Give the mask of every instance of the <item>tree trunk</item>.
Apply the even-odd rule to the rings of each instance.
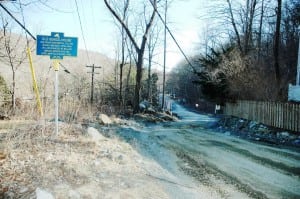
[[[12,90],[11,95],[12,93],[12,107],[13,111],[15,111],[16,105],[15,89],[15,71],[13,71],[12,76],[13,76],[12,81]]]
[[[258,55],[257,55],[260,60],[262,57],[261,55],[260,57],[262,46],[261,48],[262,38],[262,27],[264,15],[264,0],[262,0],[261,5],[261,9],[260,18],[259,25],[258,40]]]
[[[230,0],[227,0],[228,5],[230,14],[230,19],[236,35],[238,47],[241,54],[243,54],[243,49],[241,43],[240,35],[237,28],[233,14],[232,6]]]
[[[122,95],[123,79],[123,68],[125,64],[124,61],[125,63],[125,45],[124,41],[125,43],[124,34],[124,29],[122,26],[122,30],[121,32],[122,36],[121,51],[122,51],[121,53],[121,57],[120,72],[120,77],[119,98],[120,106],[121,108],[123,99]]]
[[[116,12],[110,5],[107,0],[104,0],[104,2],[107,7],[113,15],[119,22],[126,33],[131,42],[134,47],[135,50],[138,55],[137,67],[136,82],[135,90],[134,107],[134,113],[135,113],[139,112],[139,108],[140,94],[141,87],[142,71],[143,63],[145,48],[149,31],[153,23],[155,17],[157,6],[157,0],[151,1],[150,1],[153,7],[153,10],[150,18],[147,24],[146,23],[146,28],[142,38],[141,46],[139,47],[136,40],[130,30],[128,24],[125,23],[125,22]]]
[[[120,72],[120,86],[119,95],[120,107],[122,107],[123,99],[123,95],[122,91],[123,87],[123,68],[125,64],[125,44],[126,40],[125,33],[123,25],[121,31],[122,41],[121,46],[122,53],[121,57]],[[125,6],[123,12],[122,20],[125,22],[126,20],[127,11],[129,6],[129,1],[124,0],[126,1],[124,1]]]
[[[143,61],[143,57],[144,51],[140,51],[138,54],[138,58],[136,75],[136,82],[135,89],[134,106],[134,113],[138,113],[139,111],[140,95],[141,86],[142,74]]]
[[[123,80],[122,82],[123,76],[123,68],[124,64],[125,63],[121,62],[120,67],[120,83],[119,94],[120,108],[122,106],[123,96],[122,92],[123,84]]]
[[[280,37],[280,33],[281,15],[282,0],[277,0],[277,11],[276,28],[274,38],[274,64],[275,74],[277,86],[279,90],[278,95],[279,98],[280,96],[281,90],[280,86],[281,80],[280,70],[279,61],[279,49]]]
[[[152,65],[151,58],[151,52],[149,49],[149,60],[148,65],[149,63],[148,70],[148,74],[147,89],[147,98],[150,103],[151,101],[151,63]]]
[[[126,85],[124,96],[124,103],[123,102],[124,106],[127,105],[127,101],[126,102],[125,100],[127,100],[128,96],[129,90],[130,92],[129,82],[131,74],[132,63],[132,59],[130,53],[129,56],[129,69],[127,74]]]
[[[249,17],[247,17],[245,38],[244,49],[244,54],[247,54],[250,49],[250,46],[252,42],[252,29],[254,17],[255,12],[256,8],[256,4],[257,4],[256,0],[253,0],[247,3],[251,5],[247,5],[247,11],[246,15],[248,16],[248,12],[249,13]]]

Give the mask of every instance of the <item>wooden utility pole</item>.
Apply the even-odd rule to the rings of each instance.
[[[162,108],[164,111],[165,105],[165,79],[166,63],[166,37],[167,21],[166,23],[167,17],[167,0],[165,1],[165,5],[164,22],[164,57],[163,74],[163,83],[162,100]]]
[[[91,99],[91,104],[93,104],[93,100],[94,90],[94,74],[98,74],[100,73],[95,73],[95,68],[101,68],[101,66],[95,66],[94,64],[91,66],[85,66],[88,67],[92,68],[92,72],[88,72],[88,73],[92,73],[91,88],[91,98],[90,101]]]
[[[296,84],[296,85],[300,86],[300,38],[299,40],[298,55],[297,69]],[[297,29],[300,29],[300,25],[299,28]],[[299,35],[300,37],[300,34]]]
[[[277,0],[277,4],[276,15],[277,15],[276,19],[276,23],[274,39],[274,45],[273,49],[274,57],[274,64],[275,74],[277,85],[277,86],[279,90],[278,96],[280,97],[281,91],[280,85],[281,81],[280,67],[279,62],[280,42],[280,28],[281,24],[282,4],[282,0]]]

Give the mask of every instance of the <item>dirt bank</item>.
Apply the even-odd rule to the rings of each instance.
[[[159,180],[154,178],[144,169],[145,167],[154,169],[157,173],[164,172],[162,168],[154,162],[142,156],[131,146],[115,137],[108,138],[101,136],[96,140],[87,134],[87,129],[79,125],[61,123],[59,126],[60,131],[58,136],[53,135],[54,129],[54,123],[47,123],[45,124],[35,124],[20,128],[1,130],[0,137],[0,198],[41,198],[47,196],[54,198],[169,198],[168,194],[163,190]]]

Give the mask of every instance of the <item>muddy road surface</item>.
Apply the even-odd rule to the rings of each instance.
[[[145,168],[149,173],[149,175],[161,181],[171,198],[300,198],[300,153],[299,149],[284,148],[285,147],[267,145],[252,142],[217,132],[206,127],[216,120],[215,118],[191,112],[179,105],[175,104],[174,111],[181,117],[180,121],[171,123],[142,125],[121,128],[117,130],[117,135],[128,142],[135,146],[144,156],[157,162],[166,170],[166,173],[157,173],[149,168]]]

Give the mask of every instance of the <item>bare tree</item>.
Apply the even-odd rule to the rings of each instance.
[[[136,67],[137,71],[136,76],[135,95],[134,102],[134,112],[138,112],[139,110],[140,94],[141,87],[142,71],[144,59],[144,55],[149,32],[154,20],[156,12],[157,4],[157,0],[152,0],[151,2],[153,6],[150,16],[150,17],[146,22],[146,27],[142,35],[141,42],[139,46],[138,43],[138,39],[134,37],[131,31],[129,26],[116,11],[107,0],[104,0],[105,4],[109,10],[117,20],[123,28],[134,47],[135,50],[137,54],[137,60]],[[127,0],[128,2],[129,4],[129,0]]]
[[[235,18],[233,12],[233,10],[231,0],[227,0],[228,5],[229,9],[230,16],[230,20],[234,30],[237,41],[237,44],[240,51],[242,54],[243,50],[240,36],[240,33],[237,27],[237,22],[236,24]]]
[[[15,93],[16,87],[16,73],[18,69],[25,60],[26,58],[26,44],[22,42],[22,35],[19,35],[13,38],[13,34],[8,22],[2,17],[2,33],[1,37],[3,37],[1,40],[2,45],[4,48],[2,51],[0,56],[3,61],[9,65],[12,72],[12,82],[11,93],[12,107],[14,111],[16,107],[16,97]]]
[[[262,30],[263,24],[264,14],[265,6],[264,2],[266,1],[262,0],[261,1],[261,6],[260,11],[261,9],[260,14],[259,25],[258,36],[257,40],[258,56],[258,58],[261,52],[262,46],[261,47],[262,43]]]
[[[126,83],[124,97],[124,105],[128,105],[131,104],[131,100],[127,99],[130,98],[130,86],[131,88],[130,84],[132,68],[133,63],[136,63],[137,61],[137,59],[134,53],[133,52],[133,45],[126,42],[126,45],[129,57],[129,67],[127,72]]]
[[[234,30],[237,43],[239,49],[242,54],[247,54],[251,45],[252,41],[253,26],[255,15],[256,8],[257,4],[257,0],[247,0],[246,2],[245,9],[241,6],[239,15],[241,19],[241,23],[237,22],[236,15],[234,12],[234,9],[232,5],[232,1],[231,0],[227,0],[228,8],[230,16],[229,15],[230,21]],[[242,29],[238,28],[238,26],[242,26],[243,28]]]
[[[123,100],[123,96],[122,92],[123,88],[123,69],[126,61],[125,60],[125,53],[126,41],[127,39],[123,25],[121,28],[121,55],[120,72],[120,77],[119,94],[119,100],[121,104],[119,105],[122,105]],[[123,8],[121,12],[122,16],[122,22],[123,20],[126,24],[127,15],[129,6],[129,1],[127,0],[123,0]]]
[[[150,102],[152,98],[151,95],[152,95],[151,88],[151,83],[152,85],[151,78],[152,80],[151,76],[153,61],[154,53],[157,46],[159,42],[159,36],[161,31],[158,25],[156,24],[155,28],[153,28],[149,35],[149,39],[147,43],[148,57],[148,71],[147,88],[147,98]]]
[[[246,5],[246,10],[245,17],[246,15],[245,27],[246,31],[245,29],[244,44],[244,53],[247,54],[250,49],[249,49],[252,42],[252,33],[254,17],[256,9],[257,1],[258,0],[247,0]]]
[[[288,0],[284,1],[280,0],[273,1],[267,0],[212,0],[208,2],[209,8],[207,16],[214,22],[210,21],[209,26],[213,28],[214,32],[207,34],[210,37],[202,37],[205,39],[203,47],[199,51],[203,53],[195,65],[198,69],[197,75],[199,76],[195,83],[199,83],[202,89],[203,94],[213,100],[218,100],[218,98],[226,100],[234,100],[238,99],[247,100],[286,100],[287,92],[287,84],[295,82],[295,74],[297,59],[297,52],[299,39],[300,5],[299,0]],[[173,81],[170,85],[176,85],[176,81],[179,82],[178,87],[183,88],[180,80],[172,76]],[[182,95],[187,92],[182,88],[180,91]],[[221,38],[223,39],[217,40],[214,34]],[[213,16],[208,15],[213,12]],[[192,92],[187,94],[191,96]]]

